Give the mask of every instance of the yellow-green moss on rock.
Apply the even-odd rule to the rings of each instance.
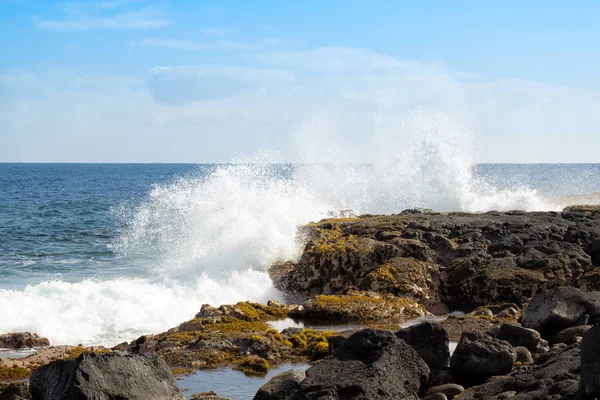
[[[381,293],[389,293],[399,296],[406,296],[421,299],[429,296],[429,287],[432,281],[432,273],[439,273],[439,267],[437,264],[429,263],[411,258],[396,257],[389,260],[380,267],[366,275],[359,284],[359,289],[374,291]]]
[[[311,319],[341,321],[371,321],[392,318],[415,317],[428,315],[427,310],[414,299],[397,297],[390,295],[379,295],[375,293],[359,292],[352,292],[348,295],[320,295],[304,303],[302,308],[291,314],[301,318]]]
[[[250,355],[242,360],[242,362],[235,368],[242,371],[246,374],[253,375],[263,375],[267,373],[271,368],[271,367],[268,361],[260,357],[254,355]]]

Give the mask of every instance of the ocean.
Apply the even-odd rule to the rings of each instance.
[[[438,211],[539,210],[559,210],[571,203],[600,203],[600,164],[491,164],[467,165],[425,162],[416,168],[401,162],[377,164],[235,164],[213,165],[170,164],[0,164],[0,332],[29,331],[48,337],[53,344],[95,344],[112,345],[150,333],[159,333],[193,317],[204,303],[215,305],[246,300],[263,301],[282,298],[272,285],[265,270],[276,260],[295,259],[303,245],[296,236],[297,226],[326,217],[351,213],[391,213],[414,207],[432,208]]]

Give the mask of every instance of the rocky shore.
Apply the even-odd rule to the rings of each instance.
[[[300,260],[277,263],[269,272],[276,286],[288,296],[288,305],[270,301],[267,305],[245,302],[215,308],[205,304],[193,318],[163,333],[144,336],[111,349],[74,346],[52,347],[36,335],[16,334],[0,336],[0,347],[41,347],[37,354],[18,360],[0,359],[0,399],[180,399],[173,375],[227,365],[249,374],[265,374],[273,365],[285,362],[309,362],[314,365],[305,372],[289,371],[274,378],[256,393],[255,399],[430,399],[592,399],[600,396],[600,323],[600,206],[572,206],[561,212],[436,213],[429,210],[408,210],[396,215],[330,219],[309,224],[298,231],[305,244]],[[348,322],[368,328],[342,331],[289,328],[279,332],[268,323],[284,318],[306,321]],[[405,320],[434,315],[440,318],[400,329]],[[193,398],[219,399],[215,394],[205,393]],[[449,349],[451,341],[458,342],[453,352]]]

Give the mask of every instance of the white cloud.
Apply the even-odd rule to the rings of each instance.
[[[171,25],[174,21],[164,18],[162,14],[156,7],[148,6],[141,9],[123,12],[108,16],[94,13],[88,4],[80,3],[65,3],[61,8],[66,18],[57,20],[51,20],[38,17],[34,17],[33,21],[38,28],[48,30],[65,32],[76,31],[97,30],[101,29],[114,30],[144,30],[160,28]]]
[[[224,161],[241,152],[251,153],[262,148],[283,148],[288,161],[364,161],[379,157],[397,159],[401,164],[413,137],[428,133],[424,140],[440,135],[446,138],[445,144],[478,142],[482,145],[472,153],[467,150],[461,156],[483,162],[584,162],[597,160],[597,149],[600,144],[600,95],[597,91],[507,79],[494,79],[444,71],[440,66],[400,60],[359,49],[323,48],[297,52],[266,52],[256,55],[253,67],[204,65],[155,67],[147,76],[118,76],[74,70],[60,71],[17,71],[0,73],[0,161],[106,161],[203,162]]]
[[[144,47],[165,48],[177,50],[198,51],[216,50],[229,51],[252,51],[263,50],[270,47],[280,45],[286,42],[282,39],[263,39],[253,42],[248,42],[233,40],[218,40],[210,42],[202,42],[193,40],[177,39],[151,38],[142,38],[144,39],[133,40],[129,41],[129,45],[135,47]]]
[[[275,86],[293,82],[294,74],[290,71],[274,69],[241,67],[233,66],[222,66],[202,65],[196,66],[161,67],[153,68],[150,83],[150,88],[155,98],[159,101],[169,103],[180,103],[192,101],[220,98],[235,95],[250,90]]]
[[[412,69],[417,70],[425,68],[429,70],[440,70],[440,68],[434,65],[396,59],[391,56],[374,52],[364,49],[341,47],[322,47],[304,51],[291,51],[269,52],[247,55],[246,59],[265,65],[315,71],[324,71],[335,72],[339,71],[370,72],[400,70]]]

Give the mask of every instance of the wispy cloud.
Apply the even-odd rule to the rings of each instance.
[[[224,27],[211,27],[207,28],[201,29],[202,34],[203,34],[207,36],[222,36],[226,35],[229,31],[230,30]]]
[[[257,51],[284,44],[287,42],[283,39],[263,39],[252,42],[233,40],[218,40],[210,42],[204,42],[192,40],[188,40],[156,38],[144,38],[142,39],[129,41],[129,45],[133,47],[146,47],[165,48],[177,50],[197,51],[208,50],[237,51]]]
[[[39,17],[33,17],[34,23],[38,28],[48,30],[65,32],[95,30],[103,29],[110,30],[142,30],[155,29],[171,25],[173,21],[164,17],[162,13],[159,9],[153,6],[148,6],[135,10],[123,10],[122,8],[131,3],[135,2],[135,0],[121,0],[118,1],[94,3],[93,7],[88,3],[69,2],[60,4],[58,8],[64,14],[64,18],[60,19],[46,19]],[[114,11],[121,10],[111,15],[106,15],[106,9],[110,9]]]

